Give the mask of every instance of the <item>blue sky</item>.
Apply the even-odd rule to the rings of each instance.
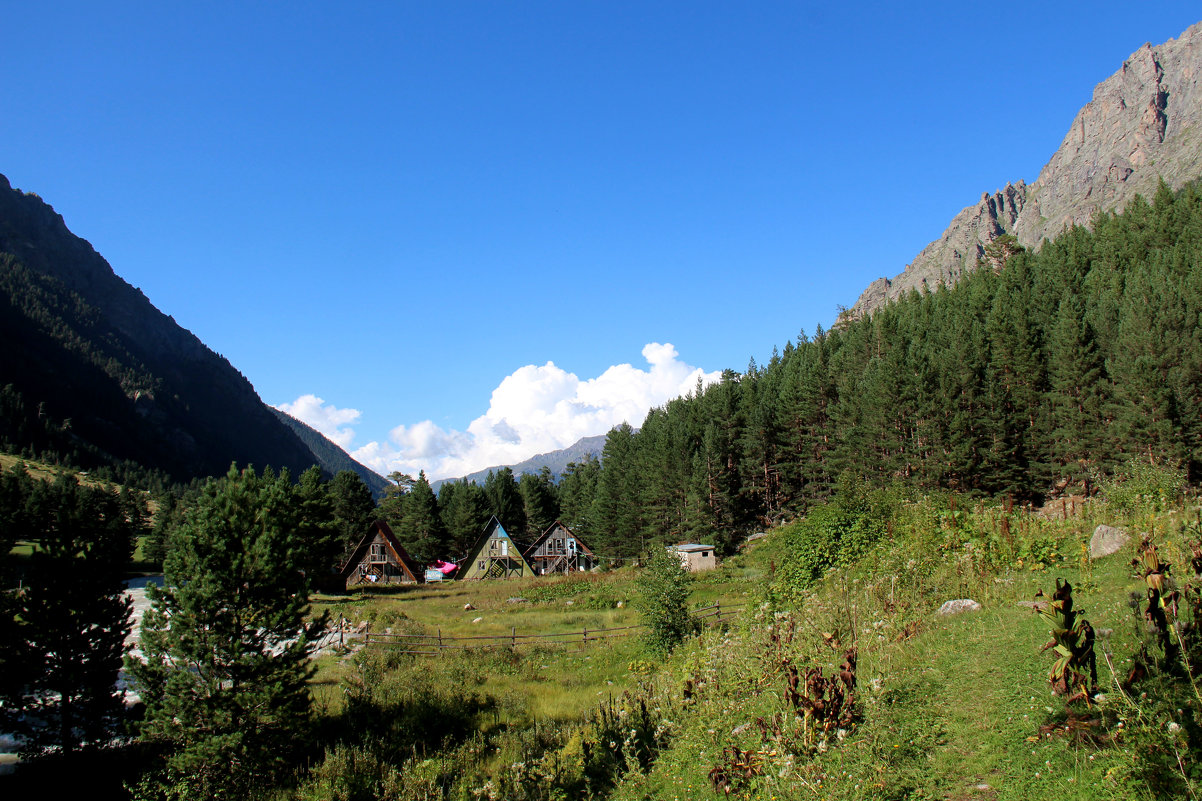
[[[131,283],[245,374],[268,403],[294,409],[378,469],[451,475],[565,445],[626,415],[637,425],[646,406],[725,368],[740,370],[806,329],[829,325],[873,278],[895,274],[965,206],[1014,179],[1034,180],[1094,88],[1144,42],[1161,43],[1202,18],[1197,3],[787,3],[445,2],[208,3],[190,10],[171,3],[0,3],[7,41],[0,55],[0,170],[15,186],[41,195]]]

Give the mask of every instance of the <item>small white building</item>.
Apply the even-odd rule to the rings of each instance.
[[[697,572],[715,568],[717,563],[714,546],[710,545],[693,543],[683,543],[668,548],[677,555],[685,569],[691,572]]]

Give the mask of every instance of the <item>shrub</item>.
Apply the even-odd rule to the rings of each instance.
[[[850,565],[859,559],[878,541],[885,531],[884,520],[864,506],[851,506],[837,501],[814,508],[806,518],[783,531],[785,553],[770,591],[773,598],[778,601],[791,599],[797,591],[808,588],[832,568]]]
[[[677,557],[664,549],[657,548],[653,551],[640,582],[640,592],[637,603],[646,627],[645,641],[652,650],[661,654],[668,654],[686,637],[696,633],[699,623],[688,614],[687,604],[692,576],[686,571]]]
[[[1183,468],[1157,460],[1148,460],[1141,458],[1132,458],[1117,468],[1112,475],[1098,480],[1100,491],[1112,509],[1130,516],[1138,514],[1165,511],[1180,499],[1186,485],[1186,475]]]

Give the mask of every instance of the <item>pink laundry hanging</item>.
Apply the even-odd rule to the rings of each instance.
[[[448,575],[456,571],[459,565],[447,562],[442,560],[437,560],[432,565],[433,568],[438,570],[444,575]]]

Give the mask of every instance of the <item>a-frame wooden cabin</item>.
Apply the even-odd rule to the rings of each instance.
[[[347,590],[357,586],[424,583],[424,572],[422,566],[413,559],[399,542],[388,525],[382,521],[375,521],[341,569],[340,576]]]
[[[530,547],[525,553],[525,557],[537,575],[564,573],[589,570],[597,564],[597,560],[590,548],[565,525],[557,519]]]
[[[481,536],[472,547],[469,557],[462,563],[457,578],[461,580],[482,579],[503,579],[528,577],[535,574],[530,565],[523,557],[520,550],[502,526],[497,518],[493,515],[486,525]]]

